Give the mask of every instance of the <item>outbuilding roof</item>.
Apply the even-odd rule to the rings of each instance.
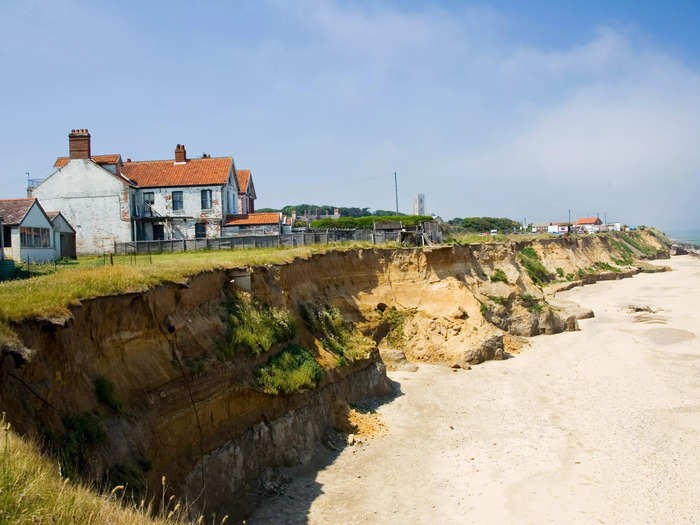
[[[227,216],[224,226],[260,225],[279,224],[280,222],[281,212],[263,212],[261,213],[255,213],[231,215]]]
[[[107,155],[96,155],[90,157],[92,161],[98,164],[116,164],[121,160],[121,155],[117,154],[109,154]],[[64,166],[71,160],[70,157],[60,157],[55,160],[54,167],[59,168]]]
[[[203,158],[188,159],[184,162],[176,162],[172,160],[125,162],[121,167],[121,172],[138,186],[143,188],[156,187],[222,185],[227,183],[233,162],[233,157],[221,157],[215,158],[207,157]]]
[[[581,218],[576,221],[575,225],[593,225],[598,224],[602,221],[597,217],[591,217],[589,218]]]
[[[25,198],[23,199],[8,199],[0,200],[0,217],[2,217],[2,225],[16,225],[20,224],[36,200],[33,198]]]

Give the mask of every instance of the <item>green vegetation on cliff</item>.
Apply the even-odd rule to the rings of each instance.
[[[534,283],[539,285],[544,284],[552,280],[552,275],[547,270],[543,264],[538,253],[531,246],[527,246],[519,252],[519,260]]]
[[[323,369],[314,358],[310,351],[299,345],[292,345],[270,358],[266,364],[257,368],[255,372],[256,381],[264,392],[272,395],[285,394],[290,394],[317,387],[323,376]]]
[[[490,279],[493,282],[502,282],[508,284],[508,280],[506,275],[504,271],[502,269],[498,268],[497,268],[491,276]]]
[[[496,229],[499,233],[512,233],[514,228],[518,231],[520,230],[520,223],[507,218],[485,217],[471,217],[467,218],[456,218],[449,221],[449,224],[466,232],[489,232]]]
[[[309,303],[300,306],[301,315],[310,331],[321,343],[325,350],[336,355],[338,359],[338,364],[344,365],[366,357],[368,352],[374,348],[373,342],[364,337],[358,330],[347,323],[338,309],[332,306]]]
[[[296,331],[296,324],[294,318],[288,311],[262,304],[258,301],[248,299],[239,295],[228,300],[226,304],[228,313],[226,318],[228,331],[227,329],[226,345],[219,351],[219,357],[223,360],[227,360],[240,351],[245,351],[255,355],[267,352],[276,344],[287,342],[294,338]]]

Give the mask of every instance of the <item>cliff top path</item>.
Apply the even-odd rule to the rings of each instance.
[[[334,455],[319,449],[315,465],[298,467],[290,484],[257,510],[248,523],[692,523],[700,516],[700,319],[700,259],[684,256],[671,259],[672,272],[640,275],[620,281],[604,282],[558,294],[557,302],[571,301],[594,310],[596,318],[580,321],[581,331],[531,338],[531,346],[509,360],[486,362],[467,371],[422,364],[417,372],[391,372],[390,377],[400,384],[401,394],[377,409],[390,432]]]

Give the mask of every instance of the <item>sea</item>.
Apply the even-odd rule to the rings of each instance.
[[[686,230],[668,230],[664,233],[672,240],[681,242],[694,244],[700,246],[700,229],[690,229]]]

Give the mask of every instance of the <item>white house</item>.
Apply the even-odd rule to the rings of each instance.
[[[226,217],[238,213],[239,186],[233,158],[204,156],[189,160],[184,145],[176,145],[174,159],[134,162],[129,159],[124,162],[119,154],[91,156],[91,136],[87,129],[77,129],[69,133],[69,156],[58,158],[54,165],[56,171],[28,192],[50,209],[59,211],[76,230],[77,253],[96,253],[112,251],[116,242],[220,236]]]
[[[31,198],[17,199],[0,200],[0,217],[2,217],[3,239],[2,249],[6,258],[19,262],[43,262],[55,259],[53,227],[49,218],[37,199]]]

